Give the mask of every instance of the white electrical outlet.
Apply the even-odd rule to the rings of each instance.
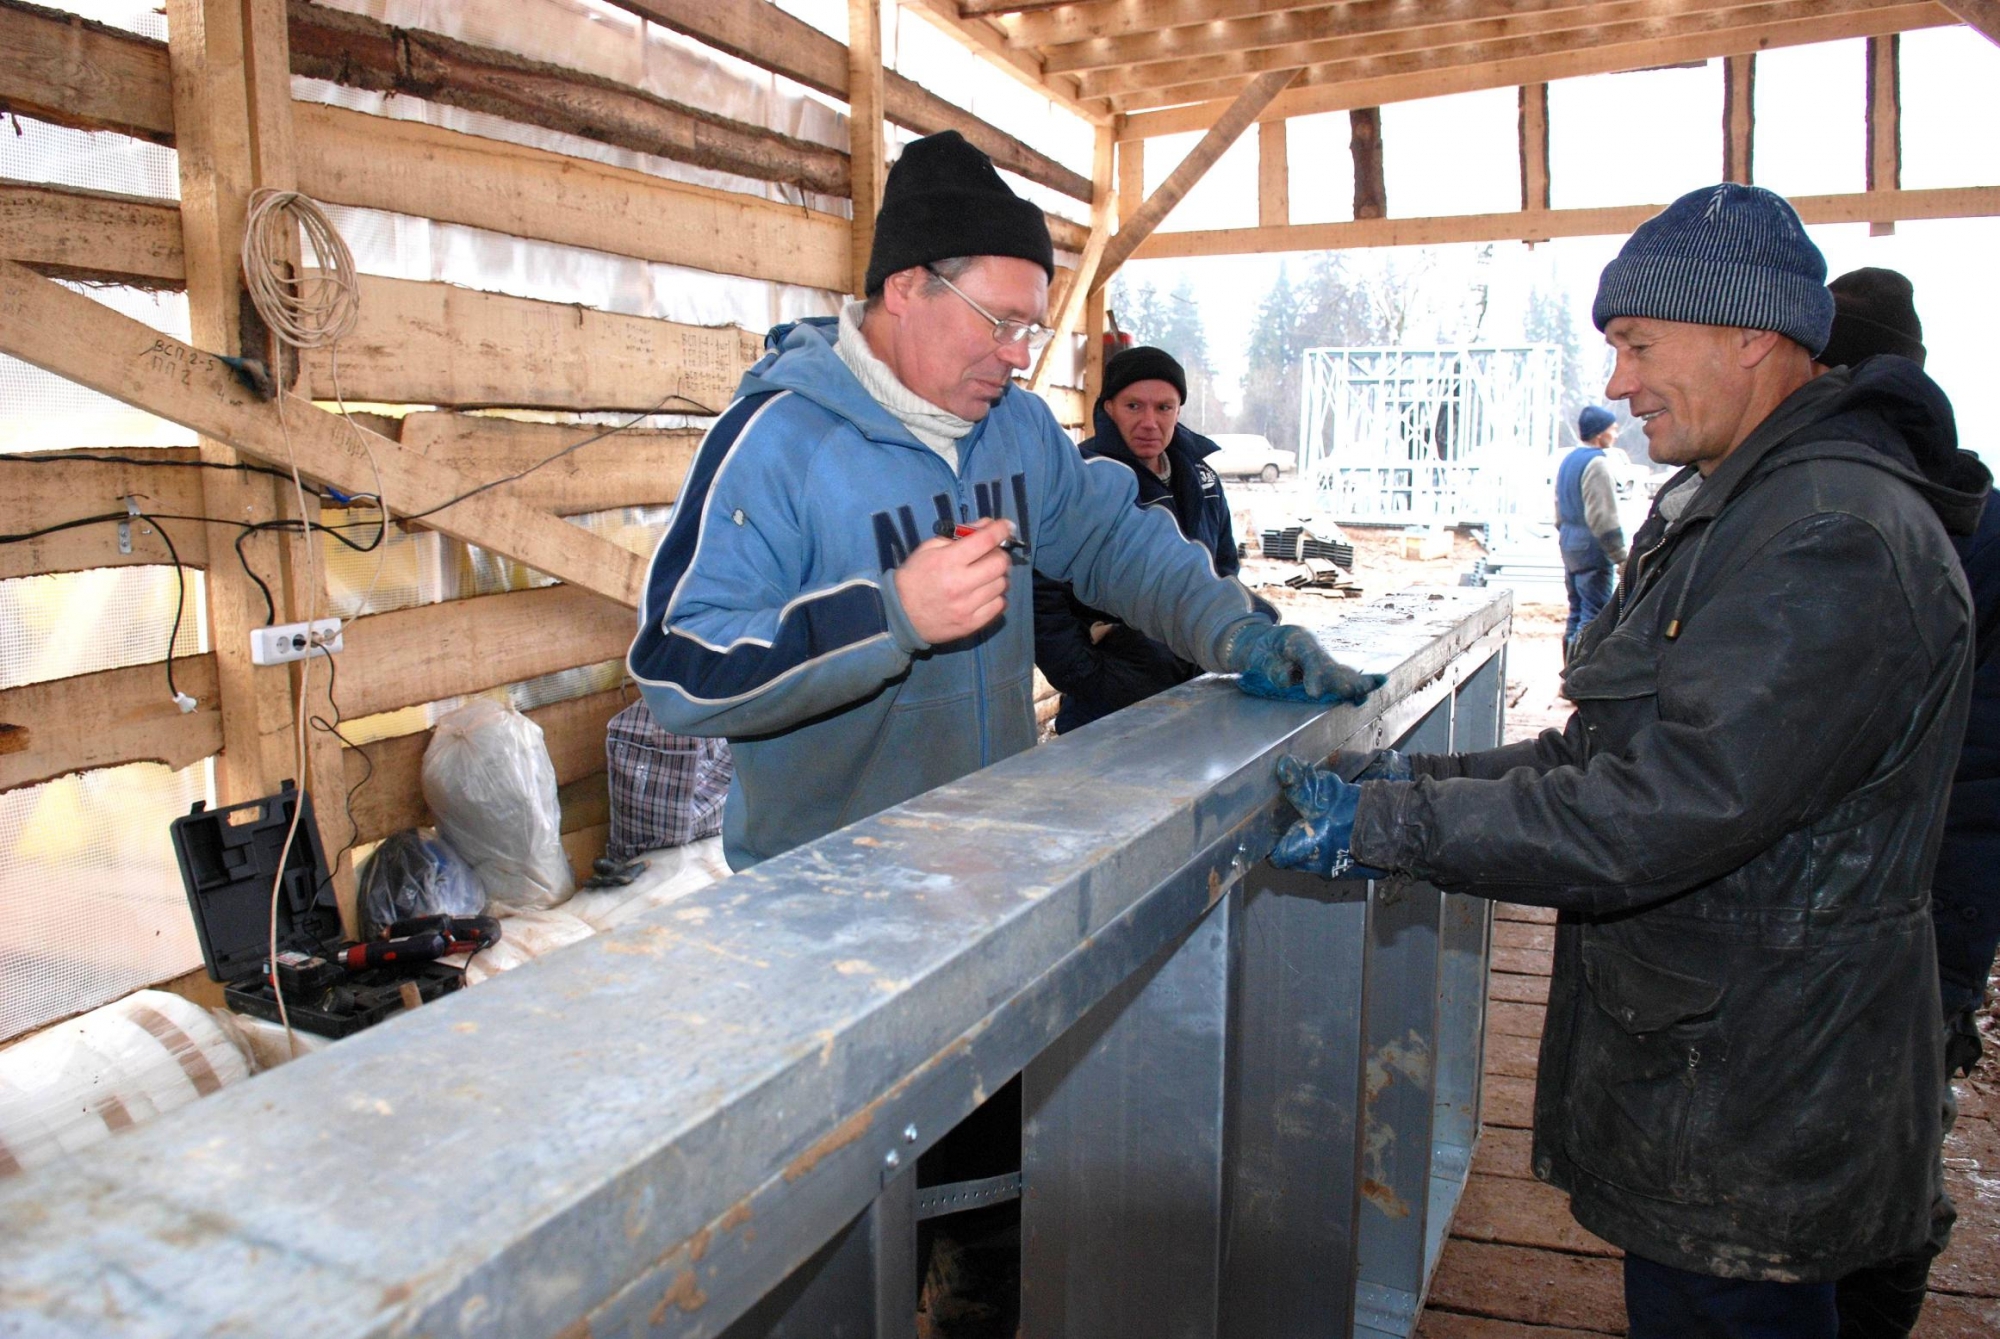
[[[335,617],[308,624],[303,622],[254,629],[251,634],[252,661],[257,665],[272,665],[301,660],[313,654],[329,655],[342,649],[341,621]]]

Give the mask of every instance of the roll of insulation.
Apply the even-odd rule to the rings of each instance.
[[[204,1008],[180,996],[163,991],[144,990],[42,1032],[0,1052],[0,1177],[46,1164],[248,1077],[247,1059]]]

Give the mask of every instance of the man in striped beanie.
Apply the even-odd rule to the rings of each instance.
[[[1896,1333],[1881,1323],[1848,1328],[1836,1283],[1853,1271],[1936,1245],[1943,1052],[1928,899],[1939,822],[1969,703],[1972,606],[1947,533],[1974,525],[1991,477],[1958,446],[1949,401],[1913,362],[1888,358],[1812,376],[1834,315],[1822,257],[1782,197],[1728,183],[1691,192],[1639,228],[1604,272],[1592,314],[1617,356],[1607,392],[1643,422],[1653,459],[1678,465],[1633,541],[1613,605],[1581,632],[1563,680],[1576,710],[1564,729],[1484,753],[1350,759],[1327,769],[1284,760],[1279,774],[1302,817],[1280,842],[1273,863],[1335,875],[1410,874],[1443,888],[1559,909],[1551,987],[1538,1068],[1532,1169],[1566,1193],[1581,1225],[1622,1249],[1631,1339],[1694,1335],[1810,1339]]]

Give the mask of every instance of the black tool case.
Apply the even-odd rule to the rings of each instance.
[[[412,984],[423,1002],[460,988],[461,971],[436,962],[398,964],[351,972],[331,959],[345,944],[332,884],[309,799],[287,782],[280,794],[210,811],[202,801],[169,827],[208,974],[225,985],[225,1000],[233,1010],[275,1022],[280,1018],[268,959],[274,881],[295,809],[300,811],[276,907],[279,966],[286,1011],[294,1028],[332,1037],[348,1036],[406,1008],[404,985]]]

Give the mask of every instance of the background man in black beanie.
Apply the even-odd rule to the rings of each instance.
[[[1932,888],[1931,904],[1945,1036],[1945,1074],[1970,1073],[1981,1057],[1981,1039],[1974,1016],[1983,1003],[2000,932],[2000,654],[2000,510],[1990,494],[1974,533],[1952,537],[1975,606],[1974,683],[1970,716],[1952,784]],[[1815,360],[1818,372],[1845,367],[1852,382],[1905,377],[1900,359],[1921,367],[1927,356],[1910,280],[1896,271],[1871,267],[1853,271],[1829,282],[1836,310],[1827,347]],[[1911,1332],[1923,1304],[1930,1267],[1954,1216],[1947,1202],[1938,1206],[1939,1235],[1920,1252],[1865,1269],[1841,1279],[1837,1295],[1843,1323],[1842,1339],[1900,1339]],[[1948,1122],[1956,1111],[1948,1085],[1944,1094]]]
[[[1564,729],[1479,754],[1355,759],[1321,770],[1287,758],[1280,769],[1302,818],[1280,843],[1273,862],[1339,876],[1361,866],[1560,911],[1535,1101],[1533,1171],[1569,1194],[1579,1223],[1625,1251],[1626,1302],[1632,1338],[1836,1339],[1836,1280],[1925,1245],[1940,1184],[1942,1049],[1928,896],[1935,839],[1970,697],[1971,603],[1946,533],[1971,529],[1991,481],[1978,459],[1958,450],[1949,401],[1912,363],[1890,379],[1811,370],[1834,317],[1822,258],[1785,200],[1759,188],[1727,184],[1692,192],[1638,229],[1603,274],[1592,313],[1617,356],[1608,391],[1644,423],[1652,459],[1680,466],[1634,539],[1616,603],[1581,633],[1564,682],[1576,710]]]
[[[1238,672],[1245,690],[1319,701],[1359,700],[1382,680],[1337,666],[1305,629],[1281,626],[1156,509],[1136,507],[1133,473],[1108,459],[1086,463],[1040,399],[1010,384],[1039,342],[1054,254],[1041,209],[1010,191],[984,154],[951,131],[910,143],[888,175],[862,301],[847,304],[839,318],[781,326],[700,448],[652,566],[628,665],[660,723],[682,734],[729,737],[737,770],[724,815],[725,852],[736,869],[765,859],[1032,746],[1033,570],[1073,583],[1080,596],[1208,670]]]
[[[1178,420],[1186,395],[1185,369],[1163,349],[1142,346],[1119,351],[1105,364],[1102,391],[1094,409],[1095,435],[1080,444],[1083,457],[1113,460],[1132,470],[1138,483],[1137,505],[1169,511],[1186,538],[1208,549],[1217,575],[1232,578],[1240,568],[1230,511],[1219,477],[1202,461],[1220,448]],[[1199,675],[1203,670],[1158,641],[1079,601],[1068,583],[1038,576],[1035,583],[1036,664],[1063,697],[1054,728],[1060,735]]]

